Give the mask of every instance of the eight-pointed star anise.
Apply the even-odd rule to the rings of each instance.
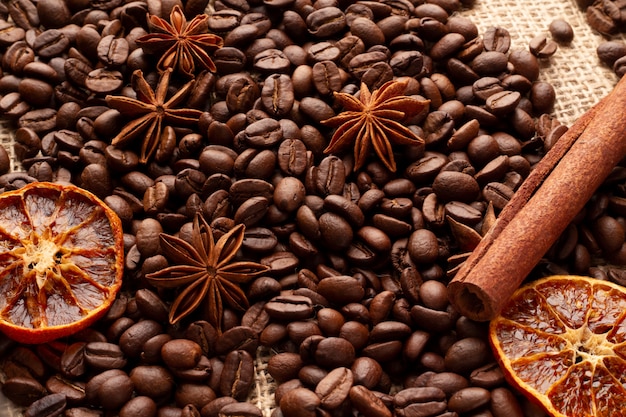
[[[196,109],[184,108],[177,108],[187,97],[196,82],[192,80],[183,85],[170,99],[166,101],[172,69],[168,69],[162,73],[155,92],[150,86],[145,79],[141,70],[137,70],[133,73],[132,80],[137,97],[136,99],[124,96],[106,96],[106,101],[109,106],[119,111],[125,116],[133,117],[134,120],[125,125],[121,131],[112,139],[112,146],[123,146],[143,135],[143,143],[141,148],[140,163],[146,163],[158,148],[165,123],[177,126],[189,125],[197,123],[202,112]]]
[[[322,121],[324,125],[337,128],[328,146],[323,152],[328,153],[334,153],[343,149],[352,144],[354,148],[355,172],[362,167],[372,148],[388,169],[395,172],[396,165],[391,144],[414,145],[424,144],[424,140],[404,126],[401,122],[421,112],[428,102],[404,95],[408,81],[398,81],[392,80],[384,84],[377,90],[371,93],[366,85],[362,82],[358,99],[347,93],[334,93],[335,99],[344,107],[344,111],[329,119]]]
[[[204,303],[208,313],[208,320],[219,332],[223,311],[223,302],[238,310],[244,310],[250,305],[240,285],[267,272],[270,267],[250,261],[231,262],[237,253],[243,242],[245,228],[244,224],[239,224],[221,237],[215,243],[210,225],[199,215],[195,215],[191,237],[193,245],[175,236],[160,234],[162,248],[171,265],[165,269],[146,275],[146,279],[157,288],[170,288],[183,287],[171,306],[169,317],[170,323],[176,323]]]
[[[163,71],[168,68],[174,68],[190,77],[194,74],[196,64],[203,69],[215,72],[216,68],[208,52],[223,47],[223,39],[216,35],[208,33],[208,15],[204,14],[198,15],[188,22],[180,6],[176,5],[170,13],[170,23],[155,15],[149,15],[149,21],[151,28],[154,32],[139,37],[136,42],[146,53],[163,53],[157,64],[158,71]]]

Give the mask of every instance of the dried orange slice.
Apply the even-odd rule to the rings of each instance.
[[[626,405],[626,288],[609,282],[578,276],[554,276],[535,281],[517,290],[501,314],[490,323],[490,342],[509,382],[538,403],[552,416],[565,417],[584,417],[623,416]]]
[[[123,234],[121,222],[117,216],[106,204],[90,193],[75,186],[41,182],[30,184],[20,189],[0,194],[0,330],[13,339],[25,343],[41,343],[71,334],[88,326],[104,314],[113,301],[121,285],[123,272]]]

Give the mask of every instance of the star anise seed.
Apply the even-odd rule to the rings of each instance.
[[[397,171],[393,151],[392,144],[409,145],[419,145],[425,143],[422,139],[401,123],[422,111],[428,102],[404,95],[408,81],[397,81],[393,80],[384,84],[377,90],[371,93],[365,83],[361,84],[360,95],[358,99],[347,93],[334,93],[335,99],[344,107],[344,111],[332,118],[322,121],[324,125],[337,128],[324,152],[329,153],[335,153],[353,144],[355,162],[354,171],[359,170],[364,164],[372,148],[387,168],[393,172]]]
[[[196,109],[182,108],[177,108],[186,98],[194,86],[194,79],[184,85],[170,98],[166,101],[172,69],[168,69],[162,73],[155,92],[150,86],[145,79],[141,70],[137,70],[133,73],[132,81],[137,95],[137,99],[124,96],[106,96],[106,102],[110,107],[119,111],[125,116],[136,118],[127,124],[123,128],[112,140],[112,146],[123,146],[143,135],[143,142],[140,155],[140,163],[146,163],[156,151],[162,136],[163,127],[166,123],[176,126],[190,125],[198,122],[202,112]]]
[[[217,70],[208,52],[223,47],[223,39],[216,35],[208,33],[208,14],[198,15],[188,22],[180,6],[176,5],[170,13],[170,23],[154,14],[149,16],[150,27],[154,32],[139,37],[136,42],[147,53],[162,54],[157,64],[158,71],[164,71],[168,68],[173,68],[189,77],[193,76],[196,66],[213,72]]]
[[[162,270],[146,275],[146,279],[154,286],[167,289],[183,287],[170,307],[169,322],[174,324],[190,314],[204,303],[208,311],[208,321],[220,332],[224,303],[237,310],[246,310],[249,304],[245,294],[240,285],[267,272],[270,267],[258,263],[247,261],[232,262],[243,242],[245,227],[242,223],[234,227],[215,242],[210,225],[200,215],[196,215],[193,222],[192,237],[193,245],[175,236],[164,234],[159,235],[164,253],[172,265]]]

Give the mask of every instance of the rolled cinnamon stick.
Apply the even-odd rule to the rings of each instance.
[[[448,293],[452,304],[460,313],[474,320],[485,321],[495,317],[513,293],[554,243],[626,153],[626,77],[622,77],[613,91],[576,121],[536,166],[501,213],[492,227],[462,266],[448,286]]]

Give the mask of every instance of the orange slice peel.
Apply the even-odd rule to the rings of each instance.
[[[104,315],[114,300],[122,284],[124,247],[121,221],[112,209],[91,193],[76,186],[42,182],[36,182],[16,190],[0,194],[0,330],[14,340],[24,343],[43,343],[72,334],[87,327]]]
[[[540,279],[518,289],[500,315],[490,322],[489,337],[493,351],[509,382],[529,398],[544,408],[547,413],[554,417],[601,417],[618,416],[626,403],[626,288],[610,282],[587,277],[559,275]]]

